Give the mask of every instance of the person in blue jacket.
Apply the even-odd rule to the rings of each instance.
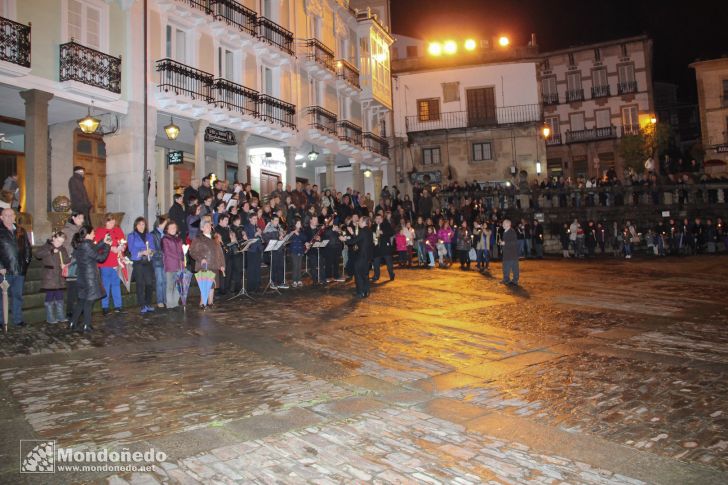
[[[154,239],[147,230],[147,220],[143,217],[139,217],[134,221],[133,230],[127,236],[127,240],[128,248],[133,265],[132,277],[136,283],[137,302],[141,309],[142,314],[154,312],[151,302],[154,285],[154,270],[152,261],[156,250]]]

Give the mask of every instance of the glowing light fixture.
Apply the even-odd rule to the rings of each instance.
[[[308,160],[312,162],[316,161],[319,155],[319,153],[315,151],[315,150],[312,145],[311,151],[310,151],[307,156]],[[305,167],[305,161],[304,163],[304,169]]]
[[[505,47],[509,46],[510,42],[510,39],[506,36],[504,35],[499,37],[498,42],[501,47]]]
[[[170,117],[170,124],[166,125],[164,129],[166,135],[169,140],[176,140],[179,135],[180,131],[180,128],[176,125],[174,124],[173,119],[174,118]]]
[[[368,168],[364,170],[364,176],[368,178],[372,176],[372,171]]]
[[[545,139],[547,139],[550,137],[551,133],[551,127],[547,124],[542,127],[542,134]]]
[[[657,118],[654,116],[653,115],[650,119],[650,123],[654,125],[655,124],[657,123]]]
[[[433,56],[440,56],[442,53],[442,45],[437,42],[433,42],[429,44],[428,49],[428,53]]]
[[[445,41],[443,48],[444,52],[449,55],[454,55],[457,51],[457,44],[456,42],[452,40],[447,40],[449,41]]]
[[[477,45],[476,41],[473,39],[467,39],[464,44],[464,48],[468,51],[473,51],[476,49]]]
[[[100,124],[100,119],[96,118],[91,115],[91,107],[89,107],[87,116],[77,122],[79,127],[83,133],[88,134],[92,134],[96,132]],[[92,104],[93,107],[93,101]]]
[[[302,168],[306,168],[307,166],[307,162],[304,160],[302,163]]]
[[[536,169],[537,175],[539,175],[540,177],[542,169],[541,162],[537,162],[536,165]]]

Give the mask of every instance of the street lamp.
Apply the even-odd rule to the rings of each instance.
[[[551,129],[549,125],[547,124],[545,124],[542,128],[542,134],[545,140],[549,138],[551,133]]]
[[[368,178],[371,177],[372,173],[372,171],[368,168],[364,170],[364,176]]]
[[[315,151],[312,144],[311,150],[308,154],[307,156],[308,160],[312,162],[316,161],[319,155],[319,153]]]
[[[498,42],[500,46],[504,48],[509,46],[510,42],[510,40],[507,36],[503,35],[499,37]]]
[[[457,51],[457,44],[454,40],[449,40],[444,43],[444,44],[443,48],[445,53],[449,55],[454,55]]]
[[[91,107],[89,107],[87,116],[77,121],[79,127],[83,133],[87,134],[91,134],[95,133],[98,128],[100,124],[100,119],[96,118],[91,115]],[[92,104],[93,107],[93,101]]]
[[[166,125],[164,129],[166,135],[169,140],[176,140],[180,132],[180,128],[176,125],[174,124],[173,119],[174,118],[170,117],[170,124]]]
[[[468,51],[473,51],[476,49],[477,45],[475,40],[473,39],[467,39],[464,44],[464,48]]]
[[[437,42],[433,42],[429,44],[428,49],[428,53],[432,56],[440,56],[442,53],[442,45]]]

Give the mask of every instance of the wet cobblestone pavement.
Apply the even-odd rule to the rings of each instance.
[[[0,338],[0,483],[461,483],[728,483],[728,304],[725,300],[724,256],[660,261],[523,261],[521,289],[498,285],[500,265],[494,263],[492,275],[450,270],[399,270],[395,281],[377,284],[369,300],[352,300],[350,284],[317,289],[289,290],[283,295],[250,301],[219,302],[209,311],[159,311],[143,318],[132,308],[127,315],[95,318],[96,331],[89,335],[71,334],[59,326],[31,326]],[[58,471],[52,475],[19,474],[19,439],[56,440],[57,445],[78,450],[164,450],[168,458],[146,471]]]

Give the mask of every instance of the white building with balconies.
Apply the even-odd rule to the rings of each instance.
[[[44,235],[50,231],[50,200],[59,195],[68,195],[67,182],[75,164],[86,167],[86,184],[96,212],[126,212],[125,229],[135,215],[164,213],[170,205],[172,192],[212,172],[220,179],[247,181],[265,195],[280,181],[292,186],[297,179],[341,190],[349,187],[378,196],[389,160],[385,125],[392,108],[389,48],[388,1],[373,0],[373,10],[366,7],[367,2],[337,0],[148,0],[146,12],[142,0],[1,0],[2,32],[0,51],[0,130],[17,143],[1,146],[0,175],[19,172],[25,211],[33,213],[35,227]],[[93,133],[82,133],[77,122],[89,112],[101,122]]]

